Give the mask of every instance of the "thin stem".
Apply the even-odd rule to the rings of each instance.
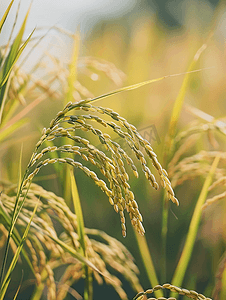
[[[41,298],[43,291],[45,287],[45,284],[44,283],[40,283],[39,285],[35,287],[35,289],[33,293],[33,295],[31,299],[32,300],[39,300]]]
[[[166,255],[167,241],[168,223],[168,214],[169,204],[168,199],[167,201],[164,194],[162,198],[163,200],[163,205],[162,218],[162,222],[161,241],[162,241],[161,248],[161,280],[164,284],[167,280],[165,279],[167,278],[166,274],[167,270],[166,261]]]
[[[147,243],[145,236],[142,236],[140,235],[134,230],[141,257],[149,279],[151,286],[153,286],[153,287],[159,284],[159,282],[156,274],[155,269],[153,262]],[[163,297],[163,293],[162,290],[158,290],[156,291],[155,292],[155,296],[158,297]]]
[[[81,204],[79,195],[74,175],[72,169],[69,169],[70,173],[71,185],[71,190],[74,207],[75,213],[77,217],[77,222],[79,239],[81,247],[80,252],[80,254],[84,256],[86,258],[88,258],[86,252],[86,246],[85,237],[86,239],[85,231],[84,222]],[[93,298],[92,274],[92,272],[90,268],[85,264],[84,263],[85,276],[85,280],[84,299],[87,300],[92,300]]]

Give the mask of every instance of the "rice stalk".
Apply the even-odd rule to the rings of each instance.
[[[81,101],[75,104],[69,103],[66,106],[51,123],[49,128],[43,130],[42,137],[36,145],[35,151],[32,156],[24,175],[23,182],[19,189],[21,197],[26,189],[24,200],[18,196],[19,209],[13,219],[18,219],[19,213],[22,209],[28,188],[33,178],[43,166],[59,162],[68,164],[80,169],[87,175],[106,193],[109,198],[110,203],[114,206],[115,211],[120,213],[120,216],[123,236],[126,236],[126,230],[124,212],[125,208],[129,213],[132,224],[140,234],[144,234],[144,229],[142,223],[142,217],[139,211],[137,203],[127,181],[129,177],[125,169],[123,159],[132,169],[135,176],[139,176],[132,158],[121,148],[119,144],[113,141],[109,135],[104,134],[98,129],[87,123],[86,120],[90,120],[98,123],[105,127],[109,127],[122,138],[124,139],[135,154],[135,156],[141,164],[143,170],[147,178],[153,187],[157,189],[158,185],[153,174],[148,167],[143,154],[138,148],[143,148],[152,161],[153,165],[159,173],[161,179],[161,183],[166,189],[171,200],[178,205],[179,203],[175,197],[166,173],[158,162],[157,157],[149,143],[143,139],[134,127],[112,110],[90,105],[85,101]],[[55,152],[68,153],[81,156],[84,161],[89,161],[94,165],[98,167],[109,182],[110,190],[104,181],[98,178],[96,174],[80,163],[70,157],[58,157],[41,160],[44,155]],[[87,140],[73,134],[77,129],[85,129],[96,135],[109,152],[111,157],[107,156],[104,152],[100,151]],[[77,109],[87,111],[92,111],[106,115],[118,122],[121,126],[116,125],[115,123],[106,121],[99,117],[92,115],[67,115],[73,109]],[[40,150],[42,144],[46,141],[52,141],[61,137],[68,138],[80,146],[67,145],[47,147]],[[93,264],[89,263],[77,254],[69,247],[51,233],[47,236],[58,244],[63,250],[68,252],[95,269]],[[55,287],[49,286],[51,297],[55,295]],[[122,297],[126,298],[116,283],[115,287]],[[53,274],[48,273],[51,280]],[[43,234],[48,232],[42,230]],[[12,229],[15,225],[14,220]],[[29,170],[33,168],[32,172]],[[50,280],[50,283],[54,281]]]
[[[123,236],[126,235],[124,212],[125,208],[129,213],[131,221],[139,233],[144,234],[144,229],[142,225],[142,217],[139,211],[138,206],[130,189],[128,182],[129,177],[125,169],[123,159],[133,170],[136,177],[138,174],[136,168],[132,160],[120,146],[120,145],[112,140],[109,135],[105,135],[98,129],[89,124],[86,120],[93,120],[105,127],[109,127],[123,139],[124,139],[134,153],[141,165],[146,177],[154,188],[158,190],[158,185],[153,174],[148,167],[143,154],[139,148],[143,148],[151,160],[161,179],[161,183],[166,190],[169,198],[178,205],[178,200],[176,199],[166,172],[158,162],[157,157],[148,141],[143,139],[134,126],[130,124],[116,113],[111,110],[100,107],[94,107],[85,100],[73,104],[69,102],[62,111],[58,113],[56,118],[52,120],[48,129],[44,129],[43,134],[41,138],[36,145],[36,147],[28,166],[23,184],[23,188],[30,182],[43,166],[58,162],[68,164],[80,169],[96,183],[107,195],[116,212],[120,212]],[[82,160],[89,161],[99,168],[110,184],[109,189],[103,180],[99,179],[95,173],[80,163],[70,157],[47,159],[41,160],[42,157],[49,152],[57,152],[70,153],[81,156]],[[87,140],[74,134],[78,129],[84,129],[98,137],[99,141],[103,144],[110,155],[110,157],[103,152],[99,150]],[[92,115],[68,115],[74,109],[88,111],[92,110],[97,111],[102,114],[106,114],[119,123],[122,127],[118,126],[113,122],[109,122],[99,117]],[[45,148],[40,151],[38,150],[45,141],[53,141],[59,138],[66,138],[73,141],[80,146],[64,145],[59,147],[55,146]],[[30,174],[30,168],[36,165],[35,169]]]
[[[109,135],[104,134],[98,129],[87,123],[86,120],[93,120],[105,127],[109,127],[122,138],[126,141],[135,154],[135,156],[140,162],[143,170],[147,178],[155,189],[158,189],[158,185],[153,174],[148,167],[143,154],[138,148],[142,147],[151,159],[153,165],[159,173],[161,180],[161,184],[166,188],[169,198],[178,205],[179,203],[175,197],[166,173],[159,163],[157,157],[149,143],[141,137],[135,127],[130,124],[116,113],[111,110],[93,106],[88,104],[89,100],[72,104],[70,101],[51,123],[49,128],[44,130],[41,138],[38,143],[26,170],[18,194],[11,227],[8,238],[10,239],[16,222],[23,206],[32,180],[42,167],[49,164],[53,164],[57,162],[68,164],[80,169],[88,176],[106,193],[109,198],[110,203],[114,206],[115,211],[120,213],[122,232],[124,237],[126,234],[126,230],[124,212],[125,208],[130,215],[131,223],[142,236],[145,232],[142,223],[142,217],[139,211],[137,203],[127,181],[129,177],[125,169],[123,159],[132,167],[135,176],[139,176],[132,159],[128,155],[120,146],[111,139]],[[97,175],[82,164],[69,157],[60,158],[60,157],[40,160],[46,153],[55,151],[77,154],[81,156],[83,160],[88,161],[99,168],[110,184],[110,189],[107,187],[105,182],[97,177]],[[111,158],[95,147],[87,140],[78,136],[73,135],[75,130],[83,128],[89,131],[98,137],[101,143],[105,145],[106,149],[111,154]],[[120,124],[122,128],[113,122],[108,122],[99,117],[92,115],[86,115],[76,116],[67,114],[73,109],[78,109],[86,111],[92,111],[105,114]],[[39,149],[45,141],[51,141],[59,138],[68,138],[81,146],[64,145],[59,147],[55,146],[45,148],[38,152]],[[61,247],[88,265],[97,270],[94,266],[73,251],[73,249],[67,246],[52,234],[48,236]],[[50,286],[51,296],[55,295],[55,289]],[[33,166],[33,172],[29,171]]]

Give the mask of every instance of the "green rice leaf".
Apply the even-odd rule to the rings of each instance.
[[[168,134],[164,146],[164,164],[166,168],[170,160],[170,156],[172,149],[172,147],[177,126],[186,94],[189,87],[191,78],[194,71],[193,71],[199,58],[201,54],[206,48],[206,44],[203,44],[201,48],[199,48],[194,57],[188,68],[188,70],[185,75],[183,82],[178,95],[174,103],[174,105],[169,126]],[[162,278],[165,282],[166,276],[166,243],[167,235],[168,227],[167,229],[168,223],[168,205],[165,199],[165,195],[163,195],[162,230],[161,234],[162,238],[162,250],[161,259],[162,261],[161,266],[162,274]]]
[[[1,295],[3,287],[4,286],[2,286],[5,269],[8,256],[8,254],[10,243],[10,239],[13,234],[13,231],[15,223],[15,219],[18,205],[20,193],[20,188],[19,188],[21,181],[21,175],[22,157],[22,146],[21,148],[19,164],[18,185],[18,189],[16,198],[16,202],[14,208],[13,214],[9,228],[8,236],[7,238],[5,250],[3,259],[1,271],[0,278],[0,295]]]
[[[165,144],[165,150],[166,148],[165,155],[165,162],[167,163],[166,159],[167,160],[169,159],[168,155],[170,152],[172,144],[174,139],[173,139],[175,134],[177,125],[180,115],[186,94],[189,87],[192,74],[198,60],[203,51],[206,49],[206,44],[203,44],[198,50],[188,68],[188,70],[185,74],[185,76],[181,87],[178,95],[175,101],[171,117],[168,133],[168,137]]]
[[[6,82],[16,62],[20,56],[24,49],[27,45],[29,41],[35,30],[35,28],[31,33],[27,39],[19,49],[18,41],[22,42],[21,41],[22,37],[19,35],[17,37],[14,42],[12,46],[9,54],[4,64],[3,69],[0,74],[0,87],[1,89]],[[20,31],[19,34],[23,32]]]
[[[133,90],[149,84],[160,81],[167,78],[183,75],[192,73],[201,71],[201,69],[197,70],[195,70],[187,72],[181,73],[176,74],[168,75],[158,78],[145,81],[135,84],[118,89],[102,95],[96,97],[92,99],[88,99],[85,101],[86,103],[95,102],[120,93],[127,91]]]
[[[201,220],[202,208],[203,205],[206,199],[208,193],[208,189],[211,184],[213,176],[219,162],[220,158],[219,154],[218,156],[216,156],[212,164],[211,168],[202,188],[201,192],[196,205],[190,224],[189,229],[183,250],[181,254],[180,259],[175,272],[172,280],[172,284],[177,286],[181,286],[191,257],[199,226]]]
[[[10,226],[11,222],[11,218],[6,212],[3,208],[1,204],[0,205],[0,222],[7,230]],[[12,237],[16,245],[18,246],[20,242],[21,238],[19,233],[15,227]],[[34,272],[33,266],[26,252],[22,248],[22,254],[25,259],[27,262],[33,274],[35,274],[35,270]]]
[[[12,0],[9,5],[2,18],[0,22],[0,34],[2,29],[2,28],[5,22],[10,10],[12,5],[14,1],[15,0]]]
[[[86,250],[85,242],[84,223],[82,210],[80,200],[76,183],[73,171],[74,170],[70,169],[71,187],[72,196],[74,207],[75,213],[77,217],[78,225],[78,230],[79,240],[82,248],[82,252],[83,256],[85,256]]]
[[[77,215],[77,222],[79,239],[82,250],[81,253],[83,256],[87,258],[86,252],[85,235],[84,223],[82,210],[80,200],[76,183],[73,171],[74,170],[70,169],[71,187],[72,196],[76,217]],[[89,270],[86,264],[85,266],[85,272],[86,276],[85,281],[86,281],[84,293],[84,299],[92,299],[92,293],[93,295],[92,286],[92,278],[90,274]]]
[[[32,220],[36,212],[38,205],[38,200],[31,216],[28,224],[25,230],[22,238],[15,254],[14,255],[10,265],[6,274],[4,277],[4,280],[1,288],[0,295],[0,300],[3,300],[3,298],[5,294],[11,279],[11,275],[15,267],[18,260],[20,254],[22,250],[23,246],[24,243],[28,234]]]

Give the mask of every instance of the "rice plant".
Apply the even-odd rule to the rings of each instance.
[[[191,298],[197,300],[212,299],[192,289],[182,288],[184,280],[194,248],[203,212],[225,197],[225,152],[217,149],[218,143],[224,141],[226,130],[224,121],[216,119],[191,106],[185,106],[190,114],[201,120],[189,124],[186,130],[176,130],[189,82],[196,69],[197,61],[206,47],[206,42],[200,47],[190,64],[174,105],[164,144],[163,156],[159,158],[150,142],[141,135],[136,127],[120,114],[112,109],[99,105],[98,101],[168,78],[179,75],[170,75],[122,87],[125,74],[108,61],[91,57],[79,58],[78,52],[79,36],[66,32],[62,33],[73,39],[73,52],[71,60],[66,66],[48,51],[28,74],[21,67],[29,55],[17,65],[17,60],[32,37],[33,33],[22,43],[28,12],[20,30],[15,39],[1,48],[1,91],[0,140],[3,147],[9,147],[9,138],[30,121],[26,117],[40,104],[45,114],[45,100],[61,101],[63,107],[52,120],[47,128],[43,128],[24,171],[22,165],[24,146],[21,150],[17,184],[1,177],[0,218],[0,244],[4,251],[1,267],[0,286],[0,299],[8,299],[10,283],[17,264],[27,265],[36,285],[32,291],[31,299],[69,299],[70,295],[76,299],[94,299],[101,296],[93,293],[94,280],[100,285],[104,283],[112,286],[120,299],[129,299],[123,284],[124,279],[131,285],[135,295],[134,299],[170,300]],[[139,275],[139,270],[132,255],[121,242],[101,230],[86,228],[75,178],[74,171],[78,177],[81,172],[88,176],[87,186],[94,184],[103,192],[103,199],[108,200],[114,211],[118,213],[123,238],[127,236],[128,217],[134,229],[140,253],[146,269],[151,288],[144,292]],[[201,187],[190,222],[189,228],[172,277],[168,284],[167,267],[167,240],[169,199],[179,207],[179,202],[173,190],[201,176],[205,179]],[[145,237],[144,218],[139,206],[141,201],[136,199],[129,182],[131,176],[137,177],[143,176],[155,190],[159,190],[159,183],[163,187],[162,200],[162,219],[161,280],[153,262],[152,252]],[[96,81],[100,71],[119,88],[96,97],[78,77],[79,69],[84,76]],[[35,183],[39,175],[52,166],[59,177],[58,182],[62,189],[63,198]],[[225,261],[224,256],[217,272],[216,284],[213,290],[213,299],[224,299],[225,291]],[[194,144],[207,134],[207,148],[194,152]],[[83,293],[79,293],[74,287],[75,283],[84,281]],[[1,30],[14,0],[10,4],[0,23]],[[22,284],[21,280],[12,298],[19,298]],[[47,56],[54,68],[50,71],[43,63]],[[35,72],[41,69],[46,71],[44,78],[37,78]],[[33,38],[32,52],[42,39]],[[21,141],[17,135],[14,142]],[[63,32],[59,28],[54,29]]]

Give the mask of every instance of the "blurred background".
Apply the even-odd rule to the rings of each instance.
[[[36,27],[32,46],[36,43],[39,37],[44,36],[22,67],[26,74],[32,73],[32,82],[49,80],[57,72],[63,76],[65,67],[71,60],[73,41],[71,33],[76,34],[76,41],[79,52],[77,75],[80,84],[87,89],[74,97],[77,101],[82,93],[84,98],[101,95],[119,87],[168,75],[186,72],[195,55],[202,45],[206,45],[195,67],[202,70],[192,75],[185,96],[185,102],[216,118],[226,118],[226,91],[225,86],[226,62],[226,1],[210,0],[175,0],[169,1],[163,0],[87,1],[33,0],[26,30],[26,37]],[[173,105],[179,93],[184,76],[174,76],[147,86],[99,101],[99,105],[112,108],[134,125],[151,141],[155,152],[159,155],[159,160],[163,164],[163,150]],[[211,290],[214,286],[214,275],[225,246],[225,227],[224,214],[226,207],[222,200],[203,215],[202,225],[185,280],[185,286],[211,295]],[[85,225],[90,228],[97,228],[120,240],[131,252],[135,258],[140,270],[140,279],[144,289],[150,287],[138,250],[132,229],[127,218],[128,232],[124,240],[121,235],[119,217],[112,209],[103,193],[84,175],[76,171],[76,179],[82,203]],[[0,174],[2,178],[17,182],[19,151],[22,141],[24,145],[23,163],[25,168],[43,127],[47,126],[64,104],[63,93],[53,94],[25,116],[31,121],[14,135],[18,143],[13,143],[11,139],[4,142],[0,149],[1,163]],[[176,195],[180,202],[180,208],[170,204],[167,249],[168,260],[167,265],[167,281],[170,281],[176,266],[194,208],[204,180],[201,176],[193,181],[188,181],[176,188]],[[161,268],[160,262],[161,208],[162,190],[154,191],[145,179],[141,171],[140,178],[136,179],[131,176],[130,183],[143,216],[147,240],[158,274]],[[37,183],[61,196],[65,194],[58,183],[54,169],[49,168],[40,173]],[[19,1],[15,1],[12,10],[1,35],[1,45],[5,43],[10,32]],[[184,106],[179,120],[178,131],[187,128],[189,123],[196,119]],[[30,4],[30,0],[22,0],[20,6],[20,11],[18,19],[18,29]],[[33,102],[43,90],[36,84],[37,88],[25,97],[27,103]],[[211,149],[204,136],[192,150]],[[109,287],[101,287],[98,293],[110,299]],[[0,0],[1,16],[11,1]],[[130,298],[134,297],[134,292],[126,286]],[[57,91],[59,83],[54,82],[51,88]],[[225,144],[219,141],[220,150],[225,151]],[[114,291],[110,291],[112,299],[117,299]],[[92,58],[96,58],[99,63],[92,63]],[[29,47],[25,53],[24,58],[29,53]],[[43,64],[35,67],[40,60]],[[40,179],[49,176],[47,180]],[[88,62],[85,57],[91,58]]]

